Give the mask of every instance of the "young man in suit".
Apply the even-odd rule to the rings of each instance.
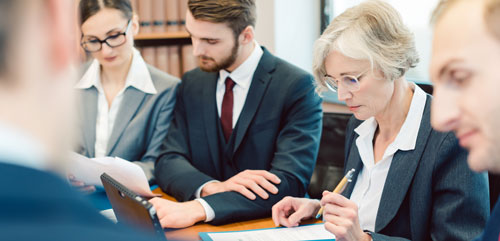
[[[314,91],[313,77],[304,71],[274,56],[254,40],[255,4],[253,0],[189,0],[185,26],[191,37],[195,55],[199,61],[199,68],[185,74],[179,89],[173,120],[166,139],[163,144],[163,151],[155,165],[155,175],[161,188],[183,203],[177,203],[158,198],[151,200],[157,210],[163,226],[176,228],[189,226],[201,221],[218,224],[270,216],[272,205],[285,196],[304,196],[314,167],[319,146],[322,118],[321,99]]]
[[[4,241],[45,240],[155,240],[155,238],[114,224],[102,216],[73,189],[64,178],[64,158],[61,154],[70,149],[70,138],[75,126],[70,124],[74,118],[72,97],[75,75],[71,73],[76,59],[74,19],[72,1],[62,0],[45,0],[41,1],[21,0],[0,0],[0,239]]]
[[[488,171],[492,173],[500,173],[500,132],[498,126],[500,122],[500,96],[498,92],[500,85],[498,69],[500,62],[500,0],[450,0],[441,2],[436,10],[434,16],[435,27],[434,32],[433,49],[430,72],[434,87],[434,100],[432,104],[432,125],[437,129],[443,131],[454,131],[459,140],[461,146],[469,150],[468,163],[472,170],[479,172]],[[497,201],[484,231],[478,240],[487,240],[496,241],[500,240],[500,201]]]

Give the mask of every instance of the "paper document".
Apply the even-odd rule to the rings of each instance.
[[[100,214],[112,221],[114,223],[118,223],[116,216],[113,210],[114,209],[108,209],[100,211]]]
[[[152,193],[147,179],[141,167],[133,163],[117,157],[88,158],[77,153],[71,152],[70,155],[70,160],[67,173],[74,175],[75,179],[83,182],[88,185],[93,185],[102,187],[100,176],[105,172],[119,182],[139,195],[145,197],[151,197],[160,196],[160,195]]]
[[[203,241],[287,241],[310,240],[335,240],[335,236],[331,233],[325,230],[323,223],[289,228],[275,228],[251,230],[228,232],[200,232],[199,234]]]

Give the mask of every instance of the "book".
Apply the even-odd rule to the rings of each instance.
[[[191,45],[183,45],[182,48],[182,56],[181,54],[182,60],[182,73],[184,73],[193,69],[197,67],[197,60],[195,56],[193,54],[193,46]]]
[[[185,31],[185,23],[186,13],[188,9],[188,0],[179,0],[179,4],[178,8],[179,10],[178,17],[179,15],[178,25],[179,25],[178,29],[181,31]]]
[[[168,47],[166,46],[158,46],[160,47],[156,47],[156,67],[162,71],[168,73],[169,71],[169,60]]]
[[[161,33],[165,32],[165,0],[152,0],[152,8],[153,28],[153,32],[157,33]]]
[[[152,23],[153,25],[153,0],[139,0],[137,1],[138,13],[139,21],[140,25],[139,32],[142,33],[151,33],[153,30]]]
[[[156,66],[156,54],[155,47],[145,47],[143,48],[142,49],[142,56],[146,63],[150,64],[151,65]]]
[[[169,73],[174,76],[179,77],[181,77],[181,69],[180,62],[181,64],[180,55],[180,51],[179,46],[173,45],[175,46],[170,46],[168,47],[169,63]]]
[[[179,18],[179,14],[178,10],[179,0],[165,0],[166,2],[166,7],[165,5],[166,13],[166,17],[167,21],[166,30],[168,32],[174,32],[179,31],[179,23],[178,25]]]

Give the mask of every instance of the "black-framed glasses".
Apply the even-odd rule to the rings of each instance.
[[[338,92],[338,86],[341,84],[349,91],[351,92],[359,90],[360,86],[359,82],[359,78],[369,70],[366,70],[356,76],[349,75],[345,75],[341,76],[338,80],[326,75],[323,76],[323,80],[325,84],[328,89],[334,92]]]
[[[130,28],[132,22],[130,18],[127,23],[126,29],[122,32],[117,33],[109,36],[104,39],[105,40],[101,40],[98,38],[93,36],[87,37],[82,35],[81,44],[82,47],[85,51],[90,52],[96,52],[101,50],[102,48],[102,44],[105,43],[111,48],[118,47],[122,45],[126,42],[126,35],[128,31]]]

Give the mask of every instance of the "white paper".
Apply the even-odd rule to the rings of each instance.
[[[113,210],[114,209],[107,209],[100,211],[100,214],[107,218],[113,222],[116,223],[118,223],[116,216]]]
[[[74,176],[76,180],[84,182],[87,185],[93,185],[102,187],[102,183],[100,177],[104,172],[106,173],[126,187],[135,192],[139,195],[145,197],[154,197],[159,195],[152,193],[146,176],[141,167],[133,163],[117,157],[88,158],[77,153],[72,152],[70,155],[70,161],[68,167],[68,173]]]
[[[324,224],[315,224],[311,225],[308,225],[290,228],[261,229],[255,230],[242,231],[230,232],[220,232],[208,233],[208,236],[214,241],[235,241],[233,240],[242,241],[287,241],[310,240],[334,240],[335,236],[324,228]]]

